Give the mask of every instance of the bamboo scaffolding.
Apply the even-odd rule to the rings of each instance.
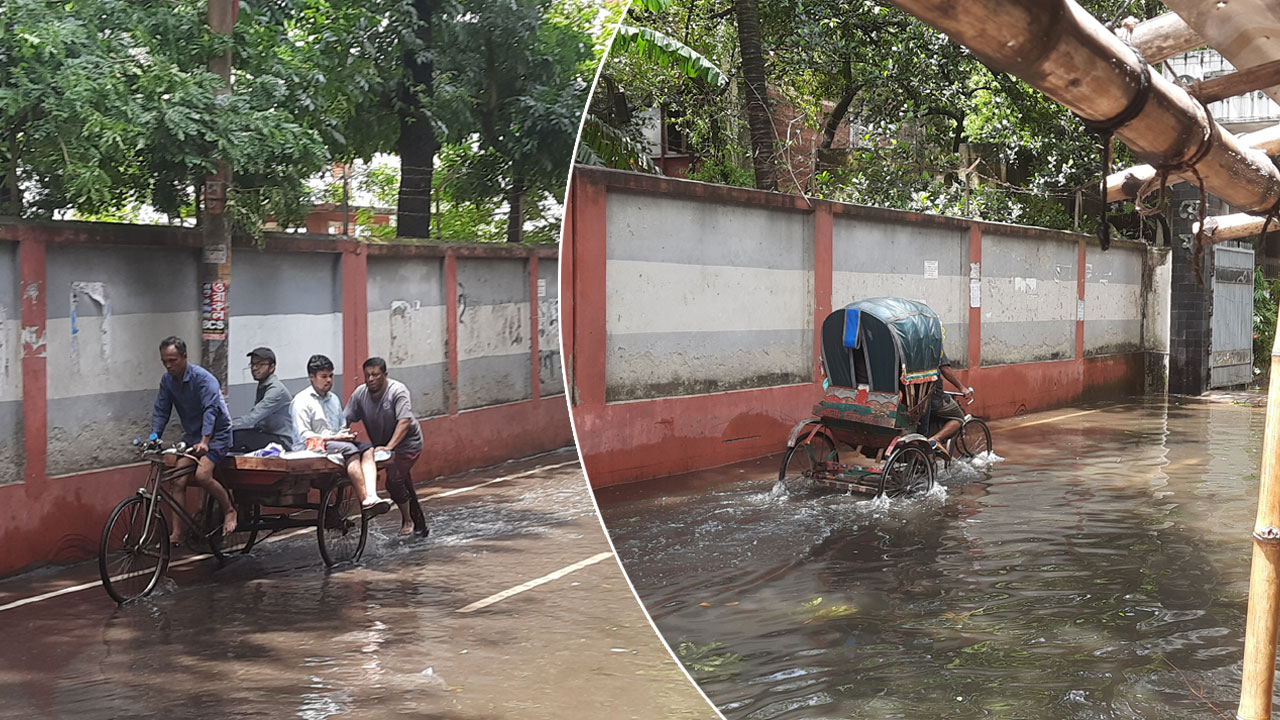
[[[959,13],[953,0],[892,0],[896,4],[970,49],[995,69],[1014,74],[1083,117],[1100,122],[1120,115],[1139,92],[1143,71],[1133,51],[1072,0],[970,0]],[[1143,161],[1156,166],[1176,166],[1195,155],[1208,131],[1213,134],[1212,148],[1194,164],[1207,191],[1248,212],[1264,213],[1280,202],[1280,174],[1264,153],[1247,148],[1215,122],[1208,121],[1200,104],[1180,88],[1152,70],[1149,97],[1139,114],[1114,132]]]
[[[1204,235],[1210,243],[1216,243],[1249,237],[1260,233],[1266,223],[1266,218],[1258,216],[1242,213],[1229,214],[1206,218],[1204,225]],[[1280,222],[1273,221],[1267,231],[1280,231]],[[1200,222],[1192,224],[1192,232],[1200,232]]]
[[[1134,199],[1140,187],[1155,177],[1158,171],[1151,165],[1139,165],[1109,175],[1107,179],[1107,202],[1115,202],[1126,199]],[[1280,124],[1254,132],[1238,136],[1238,143],[1270,155],[1280,154]],[[1169,178],[1170,184],[1194,179],[1188,173],[1170,173]]]
[[[1205,45],[1204,41],[1177,13],[1168,13],[1139,23],[1138,18],[1128,17],[1121,24],[1122,32],[1118,29],[1117,34],[1125,38],[1141,52],[1149,64],[1154,64]]]
[[[1237,714],[1238,720],[1270,720],[1276,657],[1277,624],[1280,607],[1280,493],[1280,463],[1278,458],[1280,437],[1280,322],[1278,324],[1271,356],[1271,366],[1262,454],[1258,510],[1253,535],[1253,553],[1246,627],[1241,696]]]

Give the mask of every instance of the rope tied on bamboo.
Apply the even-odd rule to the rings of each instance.
[[[1136,193],[1135,210],[1143,217],[1165,214],[1167,219],[1167,197],[1168,177],[1172,174],[1192,174],[1200,194],[1198,210],[1199,220],[1194,238],[1193,271],[1199,286],[1204,286],[1201,268],[1204,250],[1205,222],[1207,210],[1207,194],[1204,187],[1204,182],[1196,166],[1211,152],[1218,134],[1218,127],[1207,104],[1203,99],[1197,98],[1204,112],[1205,120],[1203,135],[1194,152],[1177,163],[1164,163],[1156,166],[1157,174],[1143,184]],[[1143,198],[1158,190],[1159,197],[1155,206],[1143,204]]]
[[[1102,154],[1100,186],[1100,206],[1097,234],[1102,250],[1109,249],[1111,238],[1107,215],[1108,208],[1106,182],[1110,174],[1113,157],[1113,136],[1116,130],[1136,118],[1145,108],[1151,94],[1151,71],[1149,65],[1140,51],[1126,40],[1126,44],[1133,51],[1140,65],[1139,86],[1136,93],[1123,110],[1113,117],[1100,121],[1092,120],[1073,113],[1089,131],[1099,136],[1102,143]]]

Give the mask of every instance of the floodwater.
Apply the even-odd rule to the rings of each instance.
[[[96,564],[40,572],[0,582],[0,718],[208,720],[263,718],[342,719],[426,718],[471,719],[510,717],[552,720],[597,716],[606,700],[613,718],[704,720],[715,715],[672,659],[636,603],[601,531],[575,452],[570,450],[448,479],[429,488],[423,504],[433,531],[427,540],[398,540],[399,513],[379,517],[360,566],[325,571],[313,531],[256,546],[252,554],[217,570],[212,559],[172,567],[159,593],[118,608],[99,586],[50,597],[47,592],[96,580]],[[491,603],[469,613],[463,609],[487,600]]]
[[[779,456],[596,495],[622,563],[659,629],[718,708],[730,720],[813,718],[974,718],[1169,719],[1234,717],[1238,697],[1264,410],[1227,402],[1155,398],[1018,417],[991,423],[995,453],[1006,458],[984,473],[956,465],[934,495],[891,503],[838,494],[788,496],[774,490]]]

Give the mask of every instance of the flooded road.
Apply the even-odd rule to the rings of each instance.
[[[423,492],[432,534],[427,540],[403,541],[394,536],[399,522],[397,512],[378,519],[360,566],[327,573],[318,555],[314,531],[257,546],[252,555],[216,570],[212,559],[175,566],[155,596],[118,608],[96,584],[97,566],[91,563],[23,576],[0,583],[0,717],[73,719],[152,718],[230,719],[253,718],[545,718],[608,717],[710,719],[716,716],[670,657],[636,603],[600,529],[574,451],[563,451],[436,482]]]
[[[788,496],[775,492],[778,456],[692,475],[596,493],[621,560],[656,623],[715,704],[731,720],[814,718],[971,718],[1174,719],[1234,717],[1237,704],[1264,410],[1230,403],[1160,398],[1117,405],[1082,407],[992,422],[995,451],[1005,458],[986,474],[961,466],[942,479],[944,490],[914,501],[872,502],[861,496],[824,495]]]

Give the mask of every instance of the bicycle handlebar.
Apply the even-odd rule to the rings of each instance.
[[[964,393],[949,391],[944,390],[944,394],[955,397],[967,397],[966,405],[972,404],[975,398],[971,395]]]
[[[154,455],[175,454],[190,458],[197,461],[199,459],[188,451],[189,449],[185,443],[181,441],[174,444],[169,448],[165,448],[162,440],[158,439],[145,441],[139,438],[134,438],[131,444],[139,449],[140,454],[147,455]]]

